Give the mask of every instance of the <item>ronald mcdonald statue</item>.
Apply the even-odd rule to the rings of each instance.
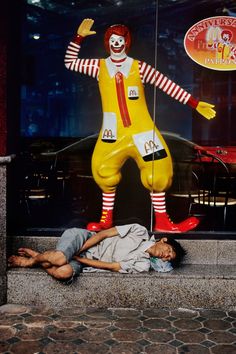
[[[113,210],[115,199],[116,189],[121,179],[121,169],[128,158],[134,159],[140,171],[142,184],[149,190],[155,216],[154,231],[173,233],[179,233],[186,232],[196,227],[200,221],[195,217],[190,217],[179,223],[173,223],[166,212],[165,191],[171,186],[173,173],[171,156],[163,137],[155,126],[147,108],[144,91],[144,84],[150,83],[161,89],[168,95],[182,103],[194,108],[207,119],[213,119],[216,113],[213,105],[194,99],[190,94],[159,72],[146,63],[126,56],[131,44],[131,35],[129,29],[124,25],[114,25],[108,28],[105,34],[104,41],[105,47],[110,55],[107,59],[80,59],[78,56],[83,39],[89,35],[93,35],[97,32],[91,30],[94,21],[90,19],[84,19],[78,28],[77,35],[67,48],[65,59],[65,66],[69,69],[90,76],[98,81],[102,101],[103,115],[102,127],[92,156],[92,171],[94,179],[102,191],[102,214],[99,222],[90,222],[87,226],[87,230],[96,231],[109,228],[113,225]]]

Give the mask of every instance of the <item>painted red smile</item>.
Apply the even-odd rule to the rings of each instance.
[[[115,53],[119,53],[123,50],[125,46],[123,45],[120,47],[115,47],[111,45],[111,50]]]

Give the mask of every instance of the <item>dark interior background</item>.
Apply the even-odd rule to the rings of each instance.
[[[234,72],[220,72],[201,67],[190,59],[185,52],[183,44],[184,35],[191,26],[202,19],[213,16],[227,15],[229,11],[236,11],[235,1],[203,0],[195,2],[187,0],[172,1],[168,0],[151,1],[131,0],[80,1],[46,0],[29,0],[23,2],[22,10],[21,53],[20,67],[21,77],[21,115],[20,124],[22,137],[84,137],[97,132],[101,124],[101,107],[96,80],[68,71],[64,66],[63,61],[66,47],[75,34],[78,26],[83,19],[89,17],[95,19],[94,28],[98,34],[85,39],[80,56],[87,58],[98,58],[107,56],[103,43],[104,32],[108,26],[117,23],[124,23],[130,27],[133,38],[133,42],[129,55],[154,65],[156,56],[158,69],[193,94],[197,98],[216,104],[217,119],[209,123],[197,115],[192,121],[192,111],[171,99],[161,92],[157,92],[156,105],[157,106],[155,119],[160,129],[175,132],[186,138],[191,139],[199,143],[214,144],[225,144],[230,145],[235,143],[236,137],[235,121],[233,117],[235,113],[236,88]],[[150,113],[154,111],[154,100],[153,87],[146,87]]]

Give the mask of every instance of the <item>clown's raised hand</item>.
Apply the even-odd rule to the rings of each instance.
[[[92,19],[86,18],[88,19],[84,19],[81,23],[77,31],[77,35],[79,35],[83,37],[85,37],[91,35],[96,34],[96,31],[91,31],[91,27],[93,26],[94,20]]]
[[[205,102],[199,101],[199,102],[196,108],[197,112],[201,114],[204,117],[209,120],[214,118],[216,115],[216,111],[213,109],[215,106],[211,104]]]

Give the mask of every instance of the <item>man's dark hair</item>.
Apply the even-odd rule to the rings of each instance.
[[[186,256],[187,252],[180,244],[179,242],[178,242],[170,236],[165,236],[167,239],[166,243],[173,247],[174,250],[176,254],[176,258],[175,259],[170,261],[173,267],[175,268],[180,266],[180,264],[185,256]]]

